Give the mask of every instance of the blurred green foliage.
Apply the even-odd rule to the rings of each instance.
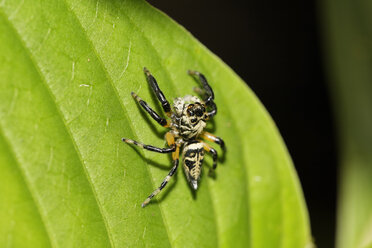
[[[328,56],[327,64],[331,83],[330,88],[333,96],[334,108],[338,125],[340,160],[342,166],[339,181],[339,202],[336,246],[339,248],[372,247],[372,24],[372,2],[368,1],[329,0],[320,2],[323,11],[324,35],[326,39],[325,52]]]

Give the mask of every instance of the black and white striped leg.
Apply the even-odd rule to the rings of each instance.
[[[217,163],[218,155],[216,150],[207,144],[205,143],[203,143],[204,148],[207,152],[211,153],[213,161],[213,166],[211,170],[209,171],[209,175],[213,175],[214,172],[217,167]]]
[[[216,150],[212,148],[211,148],[209,152],[212,154],[213,162],[213,169],[214,171],[217,167],[217,161],[218,155]]]
[[[164,127],[168,127],[169,126],[169,122],[164,118],[160,117],[152,108],[148,106],[148,104],[139,97],[136,93],[132,92],[131,93],[131,94],[134,98],[143,108],[144,109],[149,113],[151,117],[161,125]]]
[[[179,148],[178,146],[175,152],[174,152],[172,156],[173,158],[173,166],[172,168],[161,184],[159,188],[158,188],[148,196],[141,206],[144,207],[148,204],[153,197],[160,193],[160,192],[167,184],[171,178],[177,170],[179,163]]]
[[[193,76],[195,75],[198,76],[199,80],[201,83],[203,87],[203,91],[201,90],[197,90],[200,92],[204,92],[206,96],[206,100],[205,98],[204,100],[207,106],[211,107],[211,111],[207,113],[209,117],[212,117],[217,114],[217,107],[215,103],[214,102],[214,93],[212,89],[208,83],[207,80],[203,74],[197,71],[189,70],[188,73]]]
[[[160,89],[155,78],[151,75],[150,71],[145,67],[144,66],[144,71],[146,75],[148,81],[150,85],[156,96],[161,103],[163,109],[167,116],[171,116],[171,107],[169,103],[165,97],[163,93]]]
[[[151,151],[161,153],[170,153],[175,151],[176,150],[176,146],[174,145],[168,148],[160,148],[149,145],[146,145],[142,143],[130,139],[124,138],[122,138],[122,141],[126,143],[135,145],[141,148]]]

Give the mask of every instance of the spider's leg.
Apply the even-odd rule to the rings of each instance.
[[[206,96],[206,100],[205,98],[204,100],[207,106],[210,106],[212,110],[209,113],[208,111],[208,116],[211,117],[213,117],[217,112],[217,107],[215,103],[214,102],[214,93],[212,89],[208,83],[204,75],[197,71],[189,70],[188,73],[193,76],[195,75],[198,76],[199,80],[201,83],[203,87],[204,92]],[[202,90],[196,90],[198,91],[202,94]]]
[[[131,93],[131,94],[135,99],[143,108],[144,109],[149,113],[151,117],[161,125],[164,127],[169,127],[170,123],[170,121],[168,121],[165,119],[159,116],[152,108],[148,106],[148,104],[139,97],[136,93],[132,92]]]
[[[201,133],[200,136],[201,137],[207,140],[215,143],[219,145],[220,145],[221,149],[225,150],[225,144],[223,140],[221,138],[214,135],[208,132],[205,131]]]
[[[206,95],[205,94],[205,90],[198,87],[193,87],[193,91],[198,94],[202,96]]]
[[[172,168],[161,184],[159,188],[158,188],[150,194],[142,204],[142,207],[144,207],[149,203],[151,199],[159,193],[167,184],[176,171],[178,167],[179,163],[179,147],[177,144],[176,149],[172,154],[172,162],[173,166]]]
[[[167,116],[170,117],[171,115],[171,108],[169,103],[165,97],[163,93],[160,89],[157,83],[155,78],[151,75],[150,71],[145,67],[144,66],[144,71],[147,77],[149,83],[156,96],[161,103],[163,109]]]
[[[209,175],[212,175],[217,167],[217,156],[218,158],[217,152],[216,150],[207,144],[203,142],[202,141],[204,148],[204,150],[210,153],[211,153],[213,160],[213,168],[209,171]]]
[[[146,145],[142,143],[130,139],[124,138],[122,138],[122,141],[126,143],[135,145],[141,148],[151,151],[161,153],[170,153],[175,151],[176,149],[175,145],[173,144],[171,147],[167,148],[160,148],[149,145]]]

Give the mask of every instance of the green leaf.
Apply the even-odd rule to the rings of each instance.
[[[0,6],[0,157],[1,166],[0,180],[0,245],[19,247],[104,247],[108,246],[125,247],[305,247],[311,240],[307,213],[299,182],[289,156],[274,124],[256,97],[232,71],[181,27],[145,2],[136,0],[88,1],[84,0],[44,1],[3,0]],[[195,69],[204,73],[214,89],[219,112],[209,128],[217,135],[224,138],[228,149],[222,162],[217,169],[217,178],[213,179],[204,174],[199,190],[194,194],[186,182],[183,172],[179,171],[162,193],[147,208],[141,209],[141,203],[159,185],[171,167],[170,156],[139,150],[121,142],[123,136],[161,147],[165,145],[163,135],[165,130],[143,112],[129,94],[134,90],[160,113],[159,104],[150,90],[142,70],[144,66],[148,67],[157,79],[161,88],[168,99],[193,93],[191,88],[199,84],[186,74],[187,69]],[[204,163],[211,166],[211,158]]]
[[[371,130],[372,124],[372,43],[372,5],[370,1],[327,0],[323,3],[326,45],[326,51],[329,57],[328,61],[334,107],[338,123],[339,143],[341,168],[339,201],[337,233],[337,247],[341,248],[366,247],[371,247],[372,241],[372,182],[371,178],[372,172],[372,134]]]

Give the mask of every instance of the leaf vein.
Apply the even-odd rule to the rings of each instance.
[[[2,138],[9,149],[8,148],[9,153],[13,158],[13,159],[16,163],[24,182],[25,183],[28,190],[29,191],[34,204],[37,210],[44,228],[47,234],[48,239],[51,246],[52,247],[58,247],[57,244],[54,244],[51,237],[55,237],[54,236],[51,231],[51,229],[46,219],[47,219],[45,214],[43,213],[46,212],[38,201],[38,197],[36,197],[37,193],[33,192],[33,188],[31,186],[30,182],[28,182],[28,178],[26,174],[27,174],[22,167],[20,162],[19,162],[14,149],[6,136],[2,126],[0,124],[0,138]]]
[[[130,119],[127,112],[125,107],[122,101],[120,101],[120,97],[119,93],[117,89],[114,85],[113,80],[103,62],[101,57],[100,57],[87,33],[76,14],[70,7],[66,1],[64,1],[65,4],[68,9],[73,13],[76,20],[83,32],[90,47],[94,53],[101,66],[102,69],[105,74],[105,76],[110,84],[110,85],[113,90],[118,101],[121,106],[124,116],[127,120],[130,120]],[[171,240],[169,236],[170,231],[169,230],[160,204],[159,206],[159,210],[162,216],[163,223],[166,230],[167,235],[169,243],[172,244]],[[145,165],[146,171],[147,171],[153,186],[155,186],[155,182],[154,181],[147,162],[143,162],[147,165]],[[137,133],[134,128],[131,122],[129,121],[128,122],[129,126],[134,135],[134,136],[137,140],[138,136]],[[145,158],[144,152],[140,151],[143,155]],[[128,62],[129,60],[129,55],[128,57]],[[130,53],[130,50],[127,52]]]
[[[57,111],[60,118],[71,141],[74,147],[76,154],[77,155],[85,173],[85,175],[88,181],[95,199],[97,203],[102,219],[105,224],[106,234],[107,234],[112,247],[114,247],[112,239],[108,230],[109,229],[106,218],[104,217],[102,207],[99,201],[92,182],[86,167],[84,165],[82,157],[79,151],[71,133],[67,126],[66,120],[65,120],[61,111],[59,108],[55,98],[53,94],[48,86],[47,82],[42,73],[34,57],[29,48],[28,48],[15,27],[13,25],[7,17],[3,11],[0,11],[5,18],[6,19],[16,35],[29,58],[33,65],[35,70],[39,76],[52,100],[55,105]]]

